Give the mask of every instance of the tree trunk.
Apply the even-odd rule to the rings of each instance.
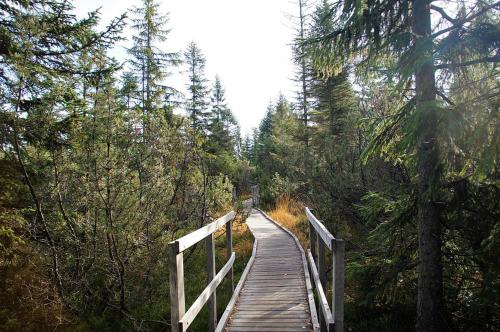
[[[430,2],[426,0],[413,0],[413,23],[412,28],[415,38],[415,52],[419,52],[424,61],[416,68],[415,77],[415,83],[417,103],[417,112],[421,113],[419,117],[419,138],[417,144],[417,165],[419,201],[418,206],[418,233],[419,255],[418,283],[417,318],[417,330],[429,332],[442,331],[444,326],[443,313],[443,297],[442,274],[441,231],[438,208],[434,203],[434,197],[439,184],[440,171],[439,166],[439,148],[436,136],[437,130],[435,71],[432,58],[432,44],[425,40],[431,33],[431,25]]]

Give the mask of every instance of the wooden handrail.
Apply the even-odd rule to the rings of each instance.
[[[307,250],[307,254],[311,272],[315,286],[317,290],[318,295],[318,299],[321,312],[326,324],[327,331],[334,331],[334,320],[325,294],[321,282],[318,271],[315,264],[314,259],[312,255],[310,250]]]
[[[334,247],[334,244],[335,238],[326,228],[313,214],[310,210],[310,209],[306,207],[305,212],[310,224],[313,226],[316,232],[321,238],[330,251],[332,251]]]
[[[181,330],[185,331],[191,324],[194,320],[197,315],[201,310],[210,297],[215,291],[217,287],[232,267],[234,263],[235,257],[235,253],[233,252],[230,259],[200,295],[185,314],[180,321],[179,324],[183,324]]]
[[[310,250],[308,250],[308,260],[318,296],[320,309],[319,312],[320,316],[321,330],[331,332],[344,332],[344,290],[345,270],[344,266],[345,252],[344,240],[336,239],[314,215],[309,208],[305,207],[305,211],[309,224],[309,228]],[[325,250],[327,247],[332,253],[332,300],[331,313],[325,293],[326,285],[326,273]]]
[[[227,274],[229,277],[229,285],[231,292],[234,290],[233,277],[233,267],[235,259],[235,254],[232,249],[232,231],[231,222],[235,216],[235,212],[231,211],[222,217],[211,223],[195,231],[169,243],[169,257],[171,317],[171,332],[185,332],[205,304],[208,303],[209,313],[209,331],[214,331],[217,325],[216,296],[216,288]],[[208,285],[187,311],[185,307],[184,275],[183,256],[184,251],[202,240],[206,240],[207,250],[207,265]],[[217,273],[215,266],[215,249],[214,232],[225,225],[226,227],[226,239],[227,261],[223,268]]]
[[[184,251],[195,244],[204,239],[211,234],[213,234],[218,229],[223,226],[228,222],[234,219],[235,215],[235,211],[231,211],[222,217],[209,224],[205,225],[205,226],[178,239],[171,242],[171,243],[176,242],[178,243],[178,248],[179,252]]]

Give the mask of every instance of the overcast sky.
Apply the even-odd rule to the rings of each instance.
[[[213,80],[214,75],[219,74],[226,89],[226,100],[241,125],[243,134],[249,133],[253,127],[257,127],[264,115],[270,99],[275,100],[281,92],[292,99],[296,88],[292,81],[294,69],[291,59],[292,55],[290,45],[294,33],[290,15],[294,15],[297,10],[293,0],[254,0],[250,1],[234,0],[159,0],[163,12],[168,12],[170,16],[169,27],[171,31],[169,38],[161,47],[165,52],[182,51],[190,41],[195,41],[201,48],[207,60],[206,71],[208,79]],[[87,12],[101,7],[102,25],[106,24],[114,17],[141,3],[141,0],[74,0],[76,15],[81,16]],[[167,83],[176,88],[183,89],[186,83],[186,76],[174,75],[168,79]],[[128,42],[122,42],[112,53],[119,59],[124,61],[126,53],[124,50],[130,43],[130,37]],[[124,36],[131,36],[133,32],[127,29]]]

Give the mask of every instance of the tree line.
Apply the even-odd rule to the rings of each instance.
[[[201,226],[231,206],[233,187],[243,188],[245,179],[240,175],[246,164],[239,156],[239,126],[225,100],[225,91],[220,78],[216,77],[212,84],[206,79],[204,54],[195,43],[190,43],[184,52],[165,50],[169,43],[168,16],[160,11],[160,1],[144,0],[128,14],[116,18],[99,31],[99,11],[90,12],[84,19],[75,18],[71,1],[9,0],[0,4],[0,162],[1,166],[0,233],[1,270],[0,323],[8,330],[52,330],[58,327],[70,326],[93,330],[134,330],[169,329],[167,243],[187,231]],[[124,39],[123,31],[129,23],[133,34],[126,61],[120,63],[109,54],[117,42]],[[170,73],[182,69],[186,74],[186,95],[172,88]],[[76,316],[84,323],[73,325]]]
[[[499,3],[494,1],[438,1],[412,0],[321,1],[315,5],[299,0],[296,21],[296,37],[293,50],[296,66],[297,98],[291,101],[282,96],[272,103],[258,129],[243,141],[242,152],[255,169],[263,201],[272,204],[286,194],[313,208],[333,234],[347,241],[346,325],[357,331],[480,331],[495,330],[498,326],[498,273],[499,185],[498,178],[499,124],[498,119],[499,97],[498,66],[500,52],[498,40]]]

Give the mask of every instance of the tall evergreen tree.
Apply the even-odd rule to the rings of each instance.
[[[172,93],[173,89],[166,84],[165,80],[171,68],[179,63],[178,54],[173,52],[165,52],[160,48],[160,44],[165,44],[170,31],[166,26],[168,23],[168,15],[160,14],[160,4],[154,0],[142,0],[142,7],[134,7],[133,14],[132,27],[135,32],[133,39],[133,46],[128,50],[132,58],[130,62],[132,69],[138,83],[140,102],[138,106],[142,113],[142,126],[143,136],[147,137],[148,127],[152,117],[159,115],[158,110],[163,109],[165,98],[167,94]]]
[[[187,88],[189,93],[186,103],[186,110],[191,121],[191,125],[194,130],[198,130],[202,132],[206,130],[208,123],[208,103],[207,99],[209,90],[207,86],[207,80],[205,76],[205,66],[206,60],[197,44],[193,42],[191,42],[184,53],[184,62],[187,68],[188,80]]]
[[[235,153],[237,144],[239,139],[239,130],[238,125],[231,111],[225,102],[225,92],[219,77],[216,76],[212,90],[209,119],[209,124],[208,128],[209,132],[209,138],[210,144],[218,150],[223,150],[229,153]]]
[[[326,73],[335,73],[343,62],[353,61],[363,64],[383,64],[384,57],[391,56],[399,60],[396,69],[399,92],[405,97],[407,89],[414,88],[414,93],[402,107],[394,111],[391,117],[380,122],[380,131],[373,141],[369,151],[384,154],[389,150],[415,171],[418,202],[417,208],[419,261],[418,270],[417,330],[422,331],[442,331],[445,325],[443,289],[443,271],[441,213],[439,202],[442,198],[444,161],[442,132],[443,102],[450,101],[445,93],[447,84],[442,82],[439,88],[435,70],[444,72],[475,65],[486,66],[499,61],[498,56],[494,56],[495,42],[483,36],[493,31],[493,17],[486,15],[498,2],[482,2],[468,8],[468,2],[460,3],[455,17],[451,17],[444,9],[425,0],[402,1],[388,0],[375,2],[369,1],[343,1],[335,4],[329,18],[335,25],[333,32],[318,40],[312,40],[311,54],[315,65]],[[441,25],[432,24],[432,11],[442,19]],[[482,46],[473,50],[473,44]],[[466,52],[460,52],[460,47],[464,48]]]

